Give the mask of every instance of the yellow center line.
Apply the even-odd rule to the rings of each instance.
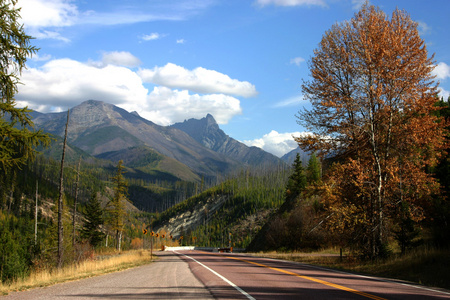
[[[267,268],[276,271],[283,273],[301,278],[308,280],[326,285],[332,287],[342,290],[350,292],[368,298],[376,300],[387,300],[387,299],[377,296],[363,292],[350,288],[340,285],[332,283],[326,281],[311,277],[302,275],[292,272],[281,269],[280,268],[272,267],[266,265],[251,261],[236,257],[233,257],[221,255],[222,256],[228,258],[245,262],[251,264]]]

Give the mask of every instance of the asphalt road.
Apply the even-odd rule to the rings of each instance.
[[[194,273],[208,288],[217,299],[356,299],[396,299],[400,300],[407,299],[419,300],[440,299],[450,299],[450,291],[440,291],[424,287],[410,285],[403,282],[396,282],[382,279],[339,272],[303,264],[270,259],[258,258],[235,254],[218,254],[193,251],[187,252],[177,251],[189,264]]]
[[[159,259],[152,264],[110,274],[22,292],[16,292],[1,298],[8,299],[172,299],[307,299],[412,299],[450,299],[450,291],[439,290],[376,278],[344,273],[297,263],[253,257],[236,254],[223,254],[194,251],[158,252]]]

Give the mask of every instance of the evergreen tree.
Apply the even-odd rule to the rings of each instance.
[[[16,108],[14,96],[18,90],[17,85],[20,84],[19,79],[28,57],[37,52],[37,48],[29,44],[31,36],[26,35],[22,25],[18,22],[20,17],[19,12],[20,9],[16,8],[17,0],[0,0],[0,33],[1,37],[0,46],[0,94],[1,98],[0,105],[0,175],[4,175],[11,167],[20,167],[27,162],[28,158],[34,158],[36,153],[36,146],[41,144],[45,146],[49,144],[50,140],[49,136],[41,131],[33,131],[33,123],[29,115],[30,110],[27,108]]]
[[[85,208],[86,212],[85,213],[86,222],[81,230],[81,237],[86,240],[94,247],[98,246],[101,242],[104,236],[104,235],[100,230],[100,226],[103,225],[103,214],[102,210],[101,205],[97,197],[97,193],[94,193],[87,204]]]
[[[314,183],[320,181],[321,177],[321,168],[320,163],[315,153],[312,153],[308,162],[307,173],[307,177],[309,184]]]
[[[299,153],[297,153],[296,157],[293,164],[293,172],[289,177],[286,189],[286,197],[289,198],[294,198],[300,194],[303,189],[307,186],[307,179],[306,175],[305,170],[302,165],[302,161],[301,161]]]

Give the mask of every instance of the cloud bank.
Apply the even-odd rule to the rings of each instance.
[[[298,147],[298,146],[292,136],[299,136],[303,134],[299,132],[285,133],[279,133],[273,129],[270,133],[266,134],[260,139],[248,140],[242,142],[248,146],[255,146],[261,148],[266,151],[275,155],[276,156],[280,157]]]
[[[145,82],[161,85],[168,87],[186,89],[200,93],[221,93],[231,95],[246,97],[256,96],[257,92],[255,86],[246,81],[240,81],[235,79],[231,79],[229,76],[213,70],[209,70],[201,67],[196,68],[193,70],[188,70],[183,67],[170,63],[169,63],[162,67],[156,67],[152,69],[143,69],[139,71],[139,74],[144,81]]]
[[[444,80],[450,77],[450,66],[448,65],[444,62],[439,62],[441,63],[438,63],[433,71],[433,75],[435,75],[437,79],[441,79]]]
[[[26,106],[41,112],[55,112],[62,111],[77,105],[84,101],[91,99],[108,102],[130,111],[136,111],[143,117],[161,125],[169,125],[190,118],[201,118],[209,113],[213,114],[219,124],[225,124],[236,115],[242,114],[240,100],[232,96],[233,94],[246,95],[245,88],[250,85],[250,90],[255,90],[253,85],[230,78],[226,75],[212,70],[200,69],[210,75],[213,79],[202,76],[195,76],[195,85],[188,75],[197,74],[177,66],[169,72],[159,72],[157,81],[145,76],[145,81],[154,85],[150,88],[146,85],[140,73],[130,69],[140,64],[140,59],[127,52],[104,52],[101,61],[80,62],[70,59],[56,59],[47,61],[43,66],[24,70],[16,99],[19,106]],[[169,79],[166,75],[178,78],[180,89],[173,89],[173,84],[167,84]],[[198,93],[194,90],[204,90],[208,93]],[[165,67],[159,68],[155,70],[166,70]],[[182,74],[177,74],[175,70],[180,70]],[[183,84],[183,78],[188,82]],[[203,86],[208,88],[199,88]]]

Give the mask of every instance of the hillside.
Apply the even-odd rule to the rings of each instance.
[[[232,236],[233,246],[241,248],[245,248],[266,222],[268,217],[281,206],[284,201],[285,185],[289,173],[288,169],[281,168],[277,170],[262,169],[255,171],[248,170],[240,173],[237,177],[228,180],[219,185],[209,189],[174,206],[159,215],[154,224],[154,230],[168,232],[176,238],[184,237],[183,243],[192,244],[194,243],[199,246],[223,246],[227,244],[229,232]]]

